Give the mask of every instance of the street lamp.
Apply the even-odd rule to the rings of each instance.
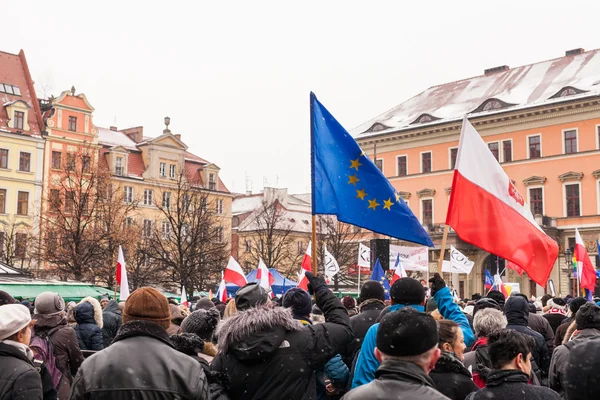
[[[564,253],[565,259],[568,269],[568,275],[570,279],[571,277],[571,293],[575,293],[576,289],[574,289],[574,284],[573,280],[577,278],[573,275],[574,270],[573,272],[572,265],[573,265],[572,258],[573,254],[570,248],[567,248]]]

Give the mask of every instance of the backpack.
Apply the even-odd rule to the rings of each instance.
[[[36,335],[31,338],[30,347],[34,354],[34,359],[38,360],[44,363],[53,380],[54,387],[57,388],[62,377],[62,373],[58,368],[56,364],[56,359],[54,353],[54,347],[50,335],[55,332],[57,328],[55,328],[46,334]]]

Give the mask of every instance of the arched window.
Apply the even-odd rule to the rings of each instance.
[[[414,121],[410,124],[422,124],[438,120],[441,118],[438,118],[426,113],[425,113],[423,114],[422,114]]]

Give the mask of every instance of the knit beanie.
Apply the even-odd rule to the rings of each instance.
[[[203,309],[199,309],[193,312],[182,321],[181,328],[183,333],[193,333],[197,335],[202,339],[206,341],[211,341],[215,330],[220,321],[220,312],[214,307],[207,310]]]
[[[43,292],[36,297],[35,302],[35,309],[34,313],[44,315],[53,315],[65,311],[65,303],[62,297],[58,293],[50,292]]]
[[[235,295],[235,304],[237,311],[245,311],[253,307],[256,307],[268,303],[268,296],[266,291],[257,282],[253,282],[247,284],[238,290]]]
[[[581,341],[569,352],[569,357],[567,362],[568,368],[565,368],[564,383],[565,399],[571,399],[578,400],[598,398],[598,394],[600,391],[600,381],[598,378],[598,372],[600,369],[600,338],[590,338],[589,340]]]
[[[17,303],[15,299],[8,293],[0,290],[0,306],[2,306],[8,304],[15,304]]]
[[[587,329],[600,329],[600,307],[593,303],[586,303],[579,308],[575,317],[576,325],[577,330]]]
[[[344,296],[341,300],[341,301],[343,305],[347,310],[351,310],[356,308],[356,302],[354,298],[350,296]]]
[[[31,316],[28,308],[20,304],[8,304],[0,307],[0,340],[3,340],[11,336],[25,328],[31,321]]]
[[[577,297],[573,299],[569,305],[569,309],[571,312],[574,317],[581,306],[587,303],[587,299],[583,297]]]
[[[213,308],[215,308],[215,305],[210,299],[206,298],[201,298],[203,299],[199,299],[195,306],[195,308],[196,310],[201,309],[207,310]]]
[[[286,292],[283,298],[283,307],[287,308],[291,308],[292,314],[296,317],[306,317],[310,315],[312,307],[311,297],[306,291],[298,287],[293,287]]]
[[[501,308],[502,310],[503,308],[506,300],[502,292],[495,290],[491,290],[487,295],[486,297],[495,300]]]
[[[567,307],[566,301],[562,298],[556,297],[549,300],[548,299],[547,305],[548,305],[552,308],[558,309],[561,310],[566,311],[566,305]]]
[[[500,306],[494,299],[485,297],[480,299],[475,303],[473,310],[473,318],[477,312],[487,308],[493,308],[502,311],[501,307]]]
[[[394,304],[415,305],[421,305],[425,298],[425,289],[420,282],[413,278],[405,277],[395,281],[390,290],[390,296]]]
[[[149,287],[143,287],[134,291],[127,299],[123,312],[123,323],[139,320],[154,322],[165,329],[169,329],[171,316],[168,301],[166,297],[156,289]]]
[[[383,317],[377,330],[376,343],[376,347],[383,353],[390,356],[413,356],[422,354],[434,348],[438,343],[438,328],[435,319],[428,314],[419,312],[410,307],[406,307],[397,311],[389,313]],[[420,286],[420,282],[416,281]]]
[[[384,289],[381,283],[377,281],[373,280],[369,280],[363,284],[361,288],[360,293],[358,300],[360,304],[361,303],[369,299],[377,299],[383,301],[385,300],[385,296]]]

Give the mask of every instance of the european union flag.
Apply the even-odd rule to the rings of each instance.
[[[338,220],[396,238],[433,247],[433,243],[421,224],[404,201],[381,172],[362,150],[351,136],[317,99],[312,92],[311,98],[312,186],[312,207],[313,215],[320,214],[336,215]]]
[[[489,290],[490,290],[495,287],[494,283],[494,279],[488,269],[485,269],[485,274],[484,287]]]
[[[379,258],[378,258],[373,269],[372,274],[370,279],[377,281],[381,283],[384,289],[385,297],[385,301],[390,299],[389,291],[390,293],[390,287],[389,282],[384,272],[380,263]]]

